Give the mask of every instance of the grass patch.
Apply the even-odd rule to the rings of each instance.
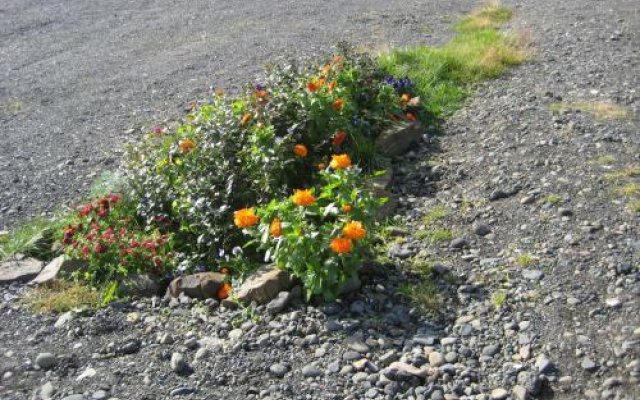
[[[640,213],[640,200],[634,200],[629,203],[628,206],[629,211],[633,213]]]
[[[431,229],[427,229],[416,232],[416,237],[420,240],[424,240],[426,239],[433,243],[437,243],[441,242],[450,241],[453,239],[454,235],[452,230],[444,228],[433,228]]]
[[[5,260],[17,254],[22,254],[26,256],[31,256],[39,258],[47,258],[51,250],[51,239],[54,229],[52,221],[42,218],[37,218],[19,227],[12,231],[7,235],[0,236],[0,261]]]
[[[618,181],[630,178],[639,177],[640,175],[640,166],[636,165],[631,165],[622,169],[608,173],[604,175],[605,179],[611,181]]]
[[[613,102],[603,101],[605,102],[583,102],[569,103],[563,102],[557,103],[553,103],[548,106],[551,111],[558,113],[562,113],[570,111],[577,111],[586,113],[599,120],[624,119],[630,117],[631,113],[629,109]]]
[[[64,312],[74,309],[81,308],[98,308],[101,304],[101,296],[99,292],[87,286],[76,283],[72,283],[61,281],[55,281],[46,286],[38,287],[29,291],[24,300],[27,307],[33,312],[39,313]]]
[[[640,184],[636,183],[630,183],[621,187],[617,190],[619,194],[626,197],[630,197],[640,195]]]
[[[560,203],[562,199],[561,196],[560,196],[556,194],[550,194],[546,196],[545,196],[543,200],[544,202],[552,205],[556,205]]]
[[[415,304],[424,311],[432,313],[440,309],[442,302],[442,297],[437,288],[434,282],[427,278],[424,278],[421,282],[414,284],[407,284],[400,287],[399,292],[407,297]]]
[[[609,155],[602,155],[591,161],[593,162],[590,163],[598,165],[605,166],[613,164],[616,160],[615,156]]]
[[[528,253],[525,253],[518,256],[517,255],[516,261],[519,266],[524,267],[528,267],[532,265],[535,261],[535,259],[532,255]]]
[[[433,208],[427,213],[423,215],[422,219],[422,223],[426,225],[430,225],[436,222],[445,218],[450,214],[450,210],[446,206],[442,205],[438,205]]]
[[[492,302],[496,308],[501,308],[505,303],[507,299],[507,291],[503,290],[498,290],[492,294],[491,299]]]
[[[417,93],[424,99],[429,99],[423,103],[426,111],[438,117],[447,115],[459,108],[462,102],[470,93],[469,84],[496,77],[502,74],[509,66],[518,65],[526,60],[527,54],[519,45],[515,37],[500,32],[498,28],[512,16],[508,9],[498,6],[489,6],[460,21],[455,27],[459,34],[443,46],[438,48],[420,46],[395,50],[382,54],[379,58],[380,65],[393,76],[408,76],[415,84]]]
[[[455,29],[457,32],[464,33],[487,29],[498,29],[512,18],[513,14],[512,10],[506,7],[499,5],[490,5],[471,14],[460,21],[455,25]]]

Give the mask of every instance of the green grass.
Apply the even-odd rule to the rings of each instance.
[[[439,292],[434,282],[428,278],[424,278],[421,282],[414,284],[407,284],[400,287],[399,292],[409,298],[413,303],[426,312],[435,312],[441,308],[442,302],[442,296]]]
[[[528,267],[532,265],[535,261],[535,259],[532,255],[528,253],[524,253],[516,257],[516,261],[519,266],[524,267]]]
[[[52,221],[42,218],[37,218],[9,232],[8,235],[0,237],[0,261],[5,260],[17,254],[22,254],[26,256],[45,257],[50,253],[51,237],[53,230],[52,225]]]
[[[640,213],[640,200],[633,200],[628,204],[628,208],[630,212],[635,213]]]
[[[606,154],[608,155],[602,155],[591,161],[592,164],[601,165],[601,166],[605,166],[613,164],[616,160],[615,156],[610,155]]]
[[[415,235],[417,239],[422,240],[427,240],[433,243],[443,242],[453,240],[454,234],[451,229],[442,228],[436,227],[438,228],[433,228],[422,230],[417,231]]]
[[[423,215],[422,219],[422,223],[426,225],[430,225],[441,220],[445,218],[450,214],[450,210],[446,206],[442,205],[438,205],[430,209],[427,213]]]
[[[459,34],[443,46],[438,48],[421,46],[395,50],[382,54],[379,58],[380,65],[393,76],[407,76],[414,82],[417,93],[422,99],[426,111],[438,117],[447,115],[459,108],[466,97],[471,93],[470,84],[499,76],[510,66],[520,64],[526,60],[526,53],[519,46],[516,39],[499,31],[498,28],[511,17],[511,12],[503,7],[490,6],[461,20],[455,27]]]
[[[560,196],[556,194],[550,194],[546,196],[545,196],[543,200],[544,202],[552,205],[556,205],[560,203],[562,199],[561,196]]]
[[[640,166],[636,165],[629,165],[619,170],[615,171],[605,174],[605,179],[609,181],[618,181],[630,178],[639,177],[640,175]]]
[[[499,308],[503,306],[507,299],[507,291],[503,290],[499,290],[495,292],[491,295],[491,300],[495,307]]]
[[[630,183],[618,188],[618,193],[623,196],[627,197],[631,197],[640,195],[640,184],[636,183]]]
[[[36,313],[49,313],[53,312],[58,313],[80,308],[90,308],[94,309],[100,307],[101,303],[101,294],[96,290],[77,283],[70,283],[62,281],[55,281],[48,285],[35,288],[29,291],[23,300],[28,309]]]

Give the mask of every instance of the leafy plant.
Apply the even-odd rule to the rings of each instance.
[[[320,184],[316,189],[297,190],[290,198],[281,201],[273,200],[267,205],[256,210],[250,209],[236,211],[236,225],[255,238],[249,245],[256,244],[265,254],[265,261],[273,260],[278,267],[288,270],[295,276],[302,280],[308,299],[315,295],[320,295],[327,299],[335,298],[340,292],[349,279],[357,277],[364,253],[376,227],[374,220],[378,206],[384,201],[375,198],[366,190],[362,189],[360,172],[356,167],[345,168],[337,166],[320,172]]]

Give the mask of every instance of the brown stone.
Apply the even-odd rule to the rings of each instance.
[[[190,275],[187,275],[176,278],[170,283],[167,289],[167,295],[174,297],[179,297],[180,293],[184,293],[188,297],[201,299],[212,298],[217,298],[218,290],[224,281],[225,281],[226,275],[215,272],[203,272]]]
[[[43,267],[43,263],[37,259],[31,258],[24,258],[19,260],[13,259],[8,260],[0,264],[0,284],[9,283],[16,281],[21,282],[26,282],[32,279],[39,274]]]
[[[403,122],[394,124],[391,127],[380,134],[376,141],[376,148],[381,154],[392,157],[402,155],[408,151],[414,143],[418,143],[421,139],[424,132],[424,126],[418,121],[409,123]]]
[[[254,301],[259,304],[265,304],[277,297],[279,292],[289,290],[292,282],[289,273],[272,265],[268,265],[261,268],[249,276],[241,286],[237,292],[237,300],[244,303],[250,303]]]

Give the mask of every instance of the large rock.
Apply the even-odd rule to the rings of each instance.
[[[160,293],[161,293],[161,288],[158,282],[161,278],[147,274],[139,274],[128,277],[119,286],[119,295],[127,297],[151,297]]]
[[[87,264],[83,261],[77,260],[73,260],[61,255],[52,260],[31,282],[34,284],[43,284],[59,278],[60,272],[70,273],[82,268]]]
[[[192,298],[204,299],[211,298],[217,298],[218,290],[225,280],[226,275],[214,272],[203,272],[190,275],[187,275],[176,278],[170,283],[167,289],[167,295],[174,297],[179,297],[181,293]]]
[[[409,123],[404,122],[395,124],[385,131],[380,134],[376,141],[376,147],[379,152],[384,155],[393,157],[402,155],[408,151],[411,147],[411,145],[420,141],[424,132],[424,127],[420,122],[416,121],[415,122]]]
[[[37,259],[31,258],[25,258],[19,260],[11,259],[0,264],[0,284],[10,283],[15,281],[22,282],[26,282],[37,276],[43,268],[43,263]]]
[[[250,303],[254,301],[259,304],[266,304],[276,297],[280,292],[289,290],[292,284],[291,278],[287,272],[272,265],[268,265],[261,268],[249,276],[241,286],[237,292],[237,301],[244,303]]]
[[[421,379],[425,379],[429,373],[429,371],[427,367],[418,368],[412,365],[402,362],[397,361],[392,363],[386,368],[381,372],[384,376],[391,380],[400,381],[408,380],[413,377],[416,377]]]

